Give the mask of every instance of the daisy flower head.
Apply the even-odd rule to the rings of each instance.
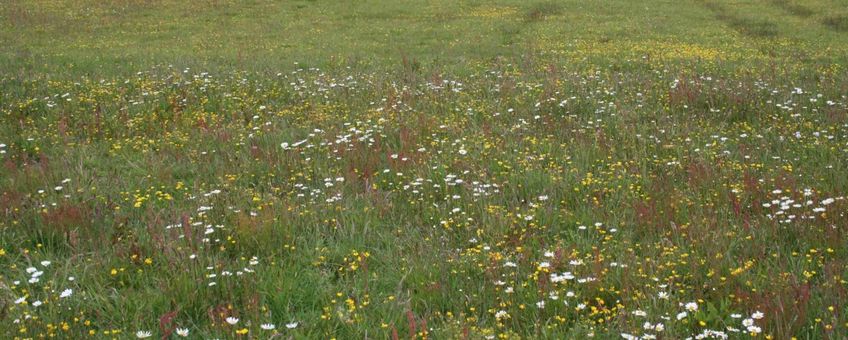
[[[693,312],[698,310],[698,304],[695,302],[690,302],[685,304],[685,309],[689,311],[693,311]]]

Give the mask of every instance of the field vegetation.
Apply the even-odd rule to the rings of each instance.
[[[843,0],[529,1],[460,1],[0,0],[0,338],[397,339],[579,339],[587,337],[637,339],[844,339],[848,333],[848,59],[848,7]]]

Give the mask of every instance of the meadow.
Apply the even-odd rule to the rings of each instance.
[[[0,338],[121,339],[587,339],[847,339],[848,325],[848,4],[843,0],[450,1],[92,0],[0,0]]]

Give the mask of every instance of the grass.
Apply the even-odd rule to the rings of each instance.
[[[551,1],[400,1],[328,2],[123,0],[109,1],[0,1],[0,296],[0,335],[4,338],[177,338],[187,331],[189,338],[436,338],[682,338],[693,337],[841,339],[848,331],[846,227],[848,151],[847,47],[838,24],[846,14],[831,1]]]
[[[822,21],[823,24],[832,29],[836,31],[848,31],[848,16],[844,15],[833,15],[825,17]]]
[[[774,5],[781,8],[790,13],[797,16],[805,18],[810,16],[814,14],[812,10],[801,4],[795,1],[787,0],[770,0]]]

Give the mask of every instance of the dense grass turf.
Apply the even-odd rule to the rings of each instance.
[[[47,70],[53,73],[75,72],[124,73],[163,64],[209,69],[292,70],[294,62],[304,67],[367,65],[380,69],[397,65],[403,57],[427,67],[450,68],[454,73],[499,57],[544,59],[564,66],[589,61],[599,65],[618,64],[627,59],[642,59],[655,65],[670,61],[722,61],[722,66],[751,60],[761,63],[844,64],[847,53],[845,38],[848,8],[843,0],[762,0],[737,2],[708,0],[675,2],[653,1],[367,1],[238,1],[216,0],[183,1],[165,0],[53,0],[3,1],[2,48],[5,69]]]
[[[837,0],[553,1],[106,1],[0,1],[0,329],[2,338],[176,338],[186,333],[189,338],[551,338],[844,338],[848,331],[848,215],[848,72],[848,6]]]

